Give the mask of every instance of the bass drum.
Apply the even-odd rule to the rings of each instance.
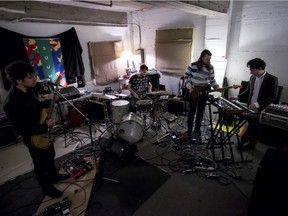
[[[118,127],[117,132],[117,133],[119,137],[120,138],[130,143],[130,144],[135,143],[141,140],[143,136],[144,130],[144,121],[141,116],[138,115],[134,113],[131,112],[124,116],[123,116],[122,120]]]

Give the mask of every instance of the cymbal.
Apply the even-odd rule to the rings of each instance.
[[[170,95],[172,94],[166,91],[161,90],[163,91],[158,91],[148,92],[147,95],[154,95],[159,96]]]
[[[111,95],[100,93],[92,93],[92,97],[94,97],[104,99],[115,99],[118,98],[114,95]]]

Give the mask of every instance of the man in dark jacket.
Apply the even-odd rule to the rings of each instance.
[[[55,120],[51,119],[47,119],[41,122],[41,111],[42,109],[41,104],[35,94],[33,89],[36,85],[37,79],[34,69],[30,64],[22,61],[18,61],[6,66],[5,71],[8,79],[12,82],[12,86],[4,103],[4,110],[14,129],[17,134],[22,136],[24,144],[28,147],[30,155],[33,161],[35,175],[45,194],[53,198],[62,196],[62,192],[55,188],[53,184],[61,180],[68,179],[68,175],[59,174],[56,169],[54,161],[55,155],[55,150],[52,142],[47,145],[47,146],[40,148],[35,145],[32,141],[32,136],[44,134],[47,134],[49,128],[53,127],[55,124]]]
[[[265,71],[266,64],[263,60],[259,58],[255,58],[247,62],[247,67],[250,69],[251,75],[247,89],[240,94],[236,97],[230,97],[231,100],[248,98],[247,105],[248,109],[252,110],[257,113],[261,113],[268,105],[276,101],[277,96],[278,92],[278,78],[272,75]],[[247,150],[254,149],[256,144],[257,135],[258,135],[257,131],[259,127],[259,121],[251,119],[252,120],[248,120],[248,127],[245,133],[242,137],[240,142],[238,148],[242,150]]]

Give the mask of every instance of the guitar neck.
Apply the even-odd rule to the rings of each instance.
[[[229,86],[216,89],[210,90],[208,90],[209,94],[211,92],[217,92],[218,91],[219,92],[234,88],[234,89],[241,88],[241,86],[235,85],[231,86]]]
[[[209,92],[217,92],[226,90],[232,88],[232,85],[231,87],[229,86],[230,87],[226,87],[215,89],[209,90]]]
[[[52,115],[54,107],[55,102],[54,95],[53,95],[50,106],[47,118],[50,119]]]

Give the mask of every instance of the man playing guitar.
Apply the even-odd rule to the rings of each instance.
[[[4,103],[4,110],[14,129],[17,134],[23,136],[23,141],[29,150],[30,155],[33,161],[35,175],[41,187],[45,194],[53,198],[60,197],[63,193],[52,185],[58,181],[67,179],[70,175],[64,175],[58,173],[54,163],[55,151],[53,143],[49,143],[46,145],[42,145],[43,143],[36,145],[31,137],[43,134],[47,134],[48,130],[55,125],[55,120],[47,118],[41,121],[41,116],[42,108],[40,102],[36,96],[34,91],[37,81],[37,76],[32,65],[22,61],[17,61],[6,66],[5,70],[7,78],[12,82],[12,86]]]
[[[187,69],[185,75],[185,80],[184,85],[185,83],[187,89],[189,89],[190,93],[190,109],[188,114],[188,118],[187,125],[188,123],[188,128],[187,132],[188,136],[191,136],[194,121],[194,117],[196,113],[195,125],[194,132],[196,136],[201,136],[201,123],[203,118],[203,114],[205,109],[208,93],[211,87],[211,86],[215,89],[219,88],[219,86],[215,79],[214,67],[210,62],[212,54],[209,50],[206,49],[201,52],[200,58],[197,61],[190,64]],[[197,110],[197,115],[196,112]]]

